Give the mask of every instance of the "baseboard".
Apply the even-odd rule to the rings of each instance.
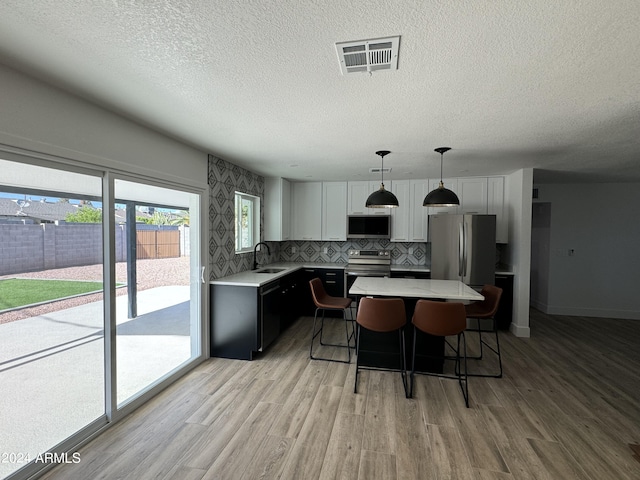
[[[509,329],[511,333],[513,333],[516,337],[520,337],[529,338],[530,336],[530,327],[528,326],[525,327],[516,325],[512,322]]]
[[[545,303],[535,300],[530,300],[530,306],[531,306],[540,311],[545,313],[549,313],[548,310],[548,305]]]
[[[556,315],[577,316],[623,319],[640,320],[640,311],[622,310],[596,309],[583,308],[565,307],[556,307],[547,305],[545,309],[541,308],[538,309],[548,314]]]

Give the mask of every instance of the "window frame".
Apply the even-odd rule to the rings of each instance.
[[[254,245],[260,241],[260,197],[235,190],[234,201],[234,224],[235,246],[235,254],[249,253],[253,251]],[[248,240],[249,245],[242,247],[242,237],[241,233],[243,229],[241,222],[241,216],[239,213],[241,210],[243,202],[251,202],[251,218],[250,231]]]

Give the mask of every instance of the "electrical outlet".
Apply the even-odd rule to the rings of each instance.
[[[296,248],[294,245],[291,249],[292,254],[293,253],[296,253]]]
[[[414,250],[411,246],[408,250],[408,254],[411,255],[414,253]]]
[[[328,252],[328,247],[324,247],[323,252],[325,254],[329,253]]]

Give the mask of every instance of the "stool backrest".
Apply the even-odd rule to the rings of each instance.
[[[437,336],[442,336],[457,335],[466,329],[466,313],[463,303],[434,301],[420,299],[416,304],[412,322],[418,329],[426,333]]]
[[[364,328],[377,332],[391,332],[403,327],[406,323],[406,312],[404,302],[401,298],[371,298],[365,297],[360,300],[358,307],[356,322]]]
[[[484,297],[484,301],[473,304],[473,309],[476,316],[482,315],[482,317],[489,318],[493,318],[498,308],[503,290],[500,288],[493,285],[485,284],[480,292]]]
[[[316,277],[309,281],[310,286],[313,300],[315,305],[318,307],[326,302],[325,301],[328,296],[320,278]]]

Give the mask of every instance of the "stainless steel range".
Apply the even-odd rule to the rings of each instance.
[[[351,286],[355,281],[358,276],[381,277],[390,277],[391,254],[389,250],[349,250],[348,255],[348,263],[345,269],[345,295],[346,297]]]

